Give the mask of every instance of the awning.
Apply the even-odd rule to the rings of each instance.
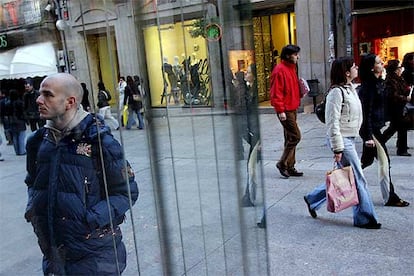
[[[10,51],[0,54],[0,79],[8,78],[10,79],[32,77],[39,77],[57,73],[57,66],[55,50],[51,42],[44,42],[20,47]],[[15,51],[11,60],[10,57],[12,51]],[[6,63],[8,59],[10,63]],[[10,70],[7,72],[7,67]]]
[[[13,49],[0,54],[0,79],[5,78],[9,78],[10,72],[10,65],[13,58],[15,54],[16,50],[17,49]]]

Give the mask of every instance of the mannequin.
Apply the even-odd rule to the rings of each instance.
[[[197,55],[194,51],[191,56],[191,65],[193,66],[199,63],[199,58],[198,60]]]
[[[178,80],[177,76],[174,71],[172,65],[168,63],[168,58],[164,56],[163,60],[163,64],[162,69],[165,75],[166,74],[167,74],[167,78],[170,86],[170,91],[168,92],[174,96],[174,100],[177,105],[178,101],[178,95],[177,91],[179,90],[178,87]],[[167,82],[165,76],[164,78],[165,90],[167,90],[168,83]]]

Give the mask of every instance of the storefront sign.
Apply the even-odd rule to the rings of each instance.
[[[208,25],[207,25],[205,30],[206,32],[206,39],[210,41],[217,41],[221,38],[222,34],[222,31],[221,26],[216,23],[212,23]]]
[[[3,34],[1,35],[0,36],[0,48],[7,48],[8,44],[7,38],[7,34]]]

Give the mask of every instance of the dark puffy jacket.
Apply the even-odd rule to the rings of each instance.
[[[40,115],[38,110],[38,106],[36,102],[36,101],[40,94],[39,91],[33,89],[31,92],[27,92],[23,95],[24,107],[24,114],[26,119],[39,119]]]
[[[402,119],[403,115],[403,111],[405,106],[407,102],[407,97],[409,94],[409,86],[405,82],[403,78],[394,73],[387,74],[386,83],[387,102],[389,107],[390,113],[390,117],[396,120]]]
[[[118,275],[117,262],[119,266],[119,271],[123,271],[126,265],[126,254],[121,232],[118,224],[122,223],[125,212],[130,208],[127,184],[131,192],[132,205],[138,199],[138,189],[133,172],[130,166],[125,170],[121,146],[113,137],[108,127],[104,125],[103,119],[98,116],[98,123],[95,122],[95,115],[88,114],[82,121],[56,144],[52,138],[52,133],[50,129],[43,128],[34,133],[27,141],[27,169],[28,173],[25,181],[29,188],[29,200],[25,215],[26,219],[32,223],[41,249],[45,257],[43,267],[45,274],[50,273],[69,275]],[[98,133],[98,124],[104,163],[103,169],[99,156]],[[108,188],[110,210],[105,194],[105,183]],[[115,239],[118,261],[115,260],[113,238]],[[103,170],[105,171],[106,181],[103,181]],[[113,223],[113,231],[111,227],[111,218]]]
[[[373,139],[372,133],[379,130],[384,126],[386,121],[388,121],[388,117],[386,107],[386,101],[387,99],[385,91],[385,82],[380,78],[372,78],[365,82],[364,81],[361,85],[358,93],[361,101],[363,113],[363,122],[360,130],[360,134],[361,138],[365,141]]]
[[[9,129],[14,132],[18,132],[27,130],[26,129],[26,122],[25,118],[24,113],[23,101],[19,99],[11,101],[11,102],[9,118]]]

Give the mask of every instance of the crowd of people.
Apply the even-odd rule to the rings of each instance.
[[[402,65],[398,60],[389,60],[386,68],[387,78],[383,79],[384,69],[384,63],[379,56],[371,53],[362,56],[360,66],[356,65],[353,59],[349,57],[340,57],[332,62],[330,78],[331,85],[326,98],[326,108],[325,112],[327,145],[332,150],[335,161],[352,167],[358,192],[359,204],[353,207],[354,219],[354,226],[370,229],[377,229],[381,227],[374,209],[371,197],[367,188],[367,183],[362,170],[371,165],[376,157],[378,161],[380,186],[385,206],[406,207],[410,204],[398,196],[391,178],[390,159],[386,145],[387,141],[397,132],[397,155],[409,157],[407,141],[407,132],[408,126],[404,124],[403,115],[404,106],[408,103],[413,103],[412,97],[414,66],[414,53],[405,54]],[[274,67],[271,76],[270,100],[284,131],[284,151],[276,166],[282,176],[288,178],[292,176],[300,177],[304,174],[296,170],[295,165],[296,147],[300,140],[300,130],[296,120],[296,115],[300,102],[300,91],[297,70],[300,48],[296,45],[287,45],[281,50],[281,63]],[[317,211],[326,200],[326,186],[324,182],[304,197],[309,213],[313,218],[317,218]],[[363,150],[360,159],[355,147],[355,140],[358,136],[363,139]],[[360,86],[356,87],[353,81],[359,77]],[[383,129],[389,121],[388,129]]]
[[[28,128],[33,132],[41,128],[45,125],[46,121],[40,117],[39,109],[37,101],[40,94],[38,90],[34,87],[34,80],[29,77],[24,80],[24,93],[14,88],[10,89],[2,89],[0,99],[0,111],[1,123],[4,129],[4,135],[7,145],[12,145],[16,155],[26,155],[26,132]],[[118,88],[115,101],[119,104],[120,112],[125,108],[128,109],[126,129],[131,129],[132,125],[137,125],[139,130],[144,128],[143,109],[143,95],[139,76],[135,75],[133,79],[130,75],[127,78],[128,82],[125,82],[124,77],[120,77]],[[97,111],[104,119],[109,126],[114,130],[118,130],[122,122],[120,123],[113,115],[110,104],[111,96],[112,93],[107,89],[102,81],[99,81],[97,85],[98,90],[97,101]],[[83,94],[80,104],[85,111],[93,113],[94,109],[91,104],[89,91],[85,82],[81,83]],[[0,152],[0,162],[4,160]],[[138,120],[138,124],[136,123],[135,116]]]
[[[31,131],[34,131],[44,126],[45,120],[41,119],[36,101],[40,93],[34,87],[34,83],[31,78],[27,78],[24,82],[24,89],[25,91],[23,95],[16,89],[4,90],[1,91],[0,108],[0,116],[4,131],[4,135],[7,141],[7,145],[13,145],[14,149],[16,155],[26,155],[26,135],[27,125],[30,126]]]

